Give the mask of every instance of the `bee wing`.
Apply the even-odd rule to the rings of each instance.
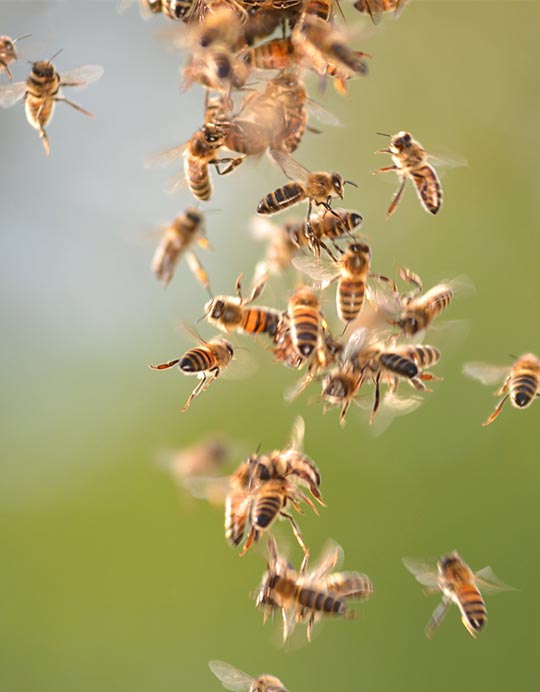
[[[443,598],[441,602],[437,607],[433,613],[432,616],[425,629],[426,636],[431,639],[433,635],[440,625],[444,618],[448,609],[450,602],[447,598]]]
[[[88,85],[100,79],[104,73],[104,68],[100,65],[94,64],[90,64],[75,68],[69,71],[60,74],[60,84],[76,88],[84,88]]]
[[[334,541],[327,541],[325,548],[316,566],[308,572],[307,577],[309,581],[315,582],[322,579],[333,570],[341,565],[343,561],[344,555],[342,547]]]
[[[250,225],[252,236],[257,240],[271,240],[279,231],[276,225],[275,225],[263,216],[259,215],[252,217]]]
[[[183,156],[186,145],[186,143],[168,149],[152,156],[145,161],[145,167],[148,168],[164,167],[180,160]]]
[[[366,342],[368,331],[367,327],[360,327],[351,333],[343,352],[343,360],[346,361],[354,357],[363,347]]]
[[[491,567],[488,566],[475,573],[475,580],[478,587],[484,592],[492,594],[507,591],[515,591],[515,588],[504,583],[496,576]]]
[[[378,24],[382,18],[383,12],[383,6],[380,0],[359,0],[354,6],[361,12],[369,14],[371,19],[374,24]]]
[[[225,501],[230,488],[229,480],[229,476],[223,477],[198,477],[194,476],[183,479],[183,485],[194,498],[207,501],[214,506],[220,506],[225,504]]]
[[[250,688],[254,678],[225,662],[217,660],[213,660],[208,663],[210,669],[221,682],[225,688],[234,692],[247,692]]]
[[[288,447],[295,450],[300,452],[303,450],[303,446],[305,434],[305,422],[302,416],[298,415],[293,424],[290,435],[289,443]]]
[[[26,81],[11,84],[0,86],[0,106],[6,108],[11,107],[25,95],[27,87]]]
[[[290,179],[304,181],[310,176],[310,171],[303,166],[289,155],[284,152],[277,150],[269,150],[269,155],[280,167],[286,176]]]
[[[184,321],[180,321],[180,329],[184,332],[196,342],[202,345],[206,345],[209,343],[203,339],[196,329],[196,328]]]
[[[308,99],[307,108],[310,115],[320,123],[336,127],[343,127],[343,122],[334,114],[317,102],[311,99]]]
[[[339,277],[339,270],[333,265],[328,265],[311,257],[300,255],[292,259],[292,263],[295,268],[305,273],[313,279],[321,283],[319,287],[323,288]]]
[[[417,409],[422,403],[422,398],[417,396],[403,397],[393,393],[387,393],[382,400],[378,411],[371,425],[372,433],[377,436],[382,434],[390,425],[396,417],[406,415]],[[369,400],[369,408],[371,409],[373,403]],[[365,405],[364,401],[360,402]]]
[[[402,558],[402,561],[407,570],[413,574],[413,575],[419,583],[431,589],[439,590],[437,571],[436,566],[428,562],[412,558]]]
[[[510,372],[511,366],[501,366],[493,365],[482,362],[470,362],[463,365],[463,374],[477,380],[486,385],[493,385],[503,380],[508,374]]]
[[[234,358],[232,361],[220,375],[223,379],[230,380],[235,380],[244,379],[248,377],[258,370],[259,364],[253,355],[244,347],[240,347],[233,343],[235,353]],[[228,335],[227,340],[231,341],[230,335]]]

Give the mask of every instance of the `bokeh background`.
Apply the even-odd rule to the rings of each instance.
[[[1,186],[1,324],[2,402],[0,687],[13,692],[218,690],[219,684],[206,667],[208,659],[221,658],[253,674],[272,671],[294,692],[357,689],[380,691],[533,690],[538,688],[537,623],[540,616],[538,530],[539,470],[537,449],[540,405],[521,413],[508,406],[493,427],[480,426],[495,404],[490,389],[461,376],[463,361],[512,362],[509,354],[540,350],[538,316],[540,93],[538,86],[540,2],[413,0],[397,22],[387,18],[376,29],[345,4],[355,44],[373,55],[369,77],[351,84],[349,99],[311,90],[345,125],[306,136],[297,156],[307,167],[338,170],[359,184],[346,190],[346,205],[363,213],[377,271],[393,274],[397,263],[414,268],[429,287],[446,276],[469,275],[477,292],[452,304],[447,318],[471,320],[467,338],[447,346],[437,372],[445,377],[415,413],[397,420],[377,438],[358,415],[340,430],[335,410],[323,417],[321,407],[307,403],[314,392],[287,406],[282,393],[297,375],[277,366],[259,344],[243,339],[260,368],[248,378],[218,382],[183,415],[179,412],[193,382],[177,372],[154,373],[145,364],[174,358],[190,345],[178,328],[179,319],[194,322],[201,314],[206,295],[183,264],[166,292],[148,270],[155,242],[147,233],[192,203],[187,190],[170,197],[162,189],[175,170],[145,171],[145,158],[187,139],[202,122],[203,95],[199,88],[180,94],[178,69],[184,57],[168,53],[157,35],[167,24],[162,17],[143,22],[136,6],[120,16],[114,2],[5,2],[0,3],[0,31],[9,35],[34,34],[20,46],[22,60],[12,68],[18,81],[27,78],[27,60],[44,59],[63,47],[55,63],[60,72],[94,61],[106,67],[101,82],[70,96],[97,115],[95,122],[61,105],[48,129],[52,150],[48,160],[20,105],[0,113]],[[181,448],[219,431],[248,451],[283,446],[298,412],[307,420],[306,450],[321,466],[327,510],[301,519],[304,536],[316,556],[329,536],[344,546],[345,568],[366,571],[377,589],[358,621],[327,621],[311,645],[279,649],[279,622],[264,626],[250,596],[265,569],[262,552],[239,558],[224,541],[222,510],[189,501],[156,462],[160,450]],[[206,228],[215,252],[199,252],[216,292],[230,292],[240,271],[248,276],[264,249],[250,237],[249,220],[259,199],[283,178],[264,159],[216,182]],[[452,609],[433,642],[422,632],[437,600],[428,600],[401,564],[401,556],[437,556],[455,547],[475,569],[490,563],[502,580],[520,589],[488,601],[489,626],[475,642]],[[384,143],[375,132],[409,129],[430,151],[468,159],[468,167],[450,169],[443,179],[445,205],[436,219],[423,212],[411,188],[389,224],[384,214],[398,181],[370,175],[388,160],[372,153]],[[283,306],[292,280],[269,285],[263,302]],[[279,535],[293,547],[288,526],[279,526]]]

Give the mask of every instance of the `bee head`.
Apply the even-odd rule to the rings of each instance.
[[[198,209],[194,208],[188,208],[185,213],[186,218],[195,225],[201,224],[203,218],[201,213]]]
[[[351,243],[349,246],[349,251],[354,254],[358,255],[362,254],[371,257],[371,251],[369,246],[365,243],[361,242]]]
[[[36,77],[50,79],[54,77],[55,71],[53,66],[50,61],[39,61],[32,63],[32,71]]]
[[[399,152],[410,147],[412,143],[412,137],[410,133],[402,131],[396,135],[392,137],[390,145],[390,150],[392,151]]]
[[[234,356],[234,349],[232,345],[229,341],[225,340],[223,340],[223,344],[231,358],[235,357]]]

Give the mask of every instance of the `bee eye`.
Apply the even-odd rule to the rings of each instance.
[[[232,358],[234,355],[234,350],[232,346],[228,341],[226,344],[227,351]]]

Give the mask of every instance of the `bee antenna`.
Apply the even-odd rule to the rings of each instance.
[[[515,360],[519,359],[517,358],[519,357],[513,354],[509,354],[509,357]]]
[[[202,316],[196,320],[196,324],[198,324],[204,320],[206,316],[207,315],[204,315]]]
[[[32,36],[32,34],[27,34],[13,39],[12,43],[15,44],[16,42],[21,40]]]
[[[258,455],[259,455],[260,450],[262,446],[262,442],[261,441],[257,447],[255,454]]]
[[[387,137],[391,137],[391,135],[387,133],[380,132],[376,132],[377,135],[379,135]]]
[[[344,179],[343,184],[349,184],[355,187],[356,188],[358,188],[358,185],[354,182],[349,180],[345,180]]]
[[[63,50],[63,48],[60,48],[48,61],[49,63],[59,55]]]

